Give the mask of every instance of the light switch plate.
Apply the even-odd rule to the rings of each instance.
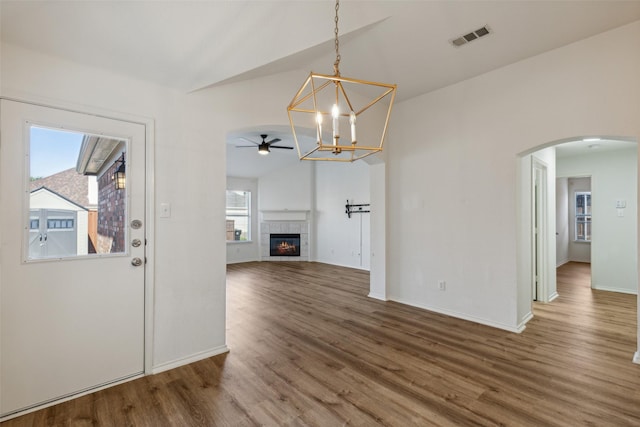
[[[160,206],[160,218],[170,218],[171,216],[171,207],[170,203],[161,203]]]

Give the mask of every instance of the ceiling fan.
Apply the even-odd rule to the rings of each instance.
[[[293,149],[293,147],[271,145],[282,140],[279,138],[275,138],[269,141],[265,141],[268,135],[264,134],[261,134],[262,142],[260,143],[255,142],[246,138],[242,137],[241,138],[255,145],[251,145],[237,146],[237,148],[248,148],[248,147],[252,148],[257,146],[259,154],[266,155],[270,152],[270,148],[287,149]]]

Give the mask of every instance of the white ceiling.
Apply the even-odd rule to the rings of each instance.
[[[214,85],[269,75],[277,72],[299,70],[331,73],[334,56],[333,33],[334,3],[330,1],[73,1],[62,0],[28,1],[0,0],[1,38],[5,41],[70,60],[104,68],[187,92]],[[398,102],[469,78],[529,57],[640,19],[640,0],[626,1],[525,1],[391,1],[343,0],[340,6],[341,68],[342,75],[398,84]],[[490,26],[492,34],[459,48],[452,47],[449,41],[484,25]],[[229,163],[229,173],[234,175],[234,165]],[[254,130],[256,136],[266,129]],[[248,129],[255,125],[247,122]]]
[[[570,141],[559,144],[555,148],[557,158],[563,158],[595,153],[625,149],[637,146],[635,141],[608,138],[608,137],[591,137],[574,141]]]

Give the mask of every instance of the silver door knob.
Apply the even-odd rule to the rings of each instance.
[[[141,265],[142,265],[143,262],[141,258],[137,257],[136,257],[132,259],[131,262],[132,265],[137,267]]]
[[[137,248],[137,247],[141,246],[141,240],[139,239],[133,239],[131,243],[132,246]]]

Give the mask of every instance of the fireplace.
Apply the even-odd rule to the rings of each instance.
[[[300,234],[270,234],[270,256],[300,256]]]

